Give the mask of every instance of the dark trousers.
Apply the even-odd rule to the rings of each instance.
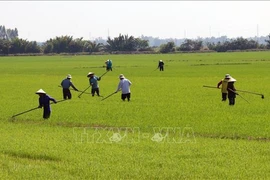
[[[94,96],[96,92],[98,96],[100,96],[99,93],[99,88],[93,88],[92,90],[91,88],[91,92],[92,96]]]
[[[235,98],[228,98],[229,100],[229,105],[234,105],[235,103]]]
[[[69,89],[63,88],[63,99],[68,99],[66,98],[71,99],[72,97],[71,93]]]
[[[49,118],[51,113],[50,108],[51,107],[48,107],[44,106],[43,109],[43,117],[44,119],[48,119]]]
[[[108,71],[112,71],[112,67],[106,67],[107,72]]]
[[[228,93],[229,105],[234,105],[235,104],[235,100],[236,96],[235,93],[231,92]]]
[[[163,66],[161,66],[159,67],[160,71],[164,71],[164,70]]]
[[[121,98],[124,102],[125,101],[126,97],[129,102],[130,100],[131,94],[129,93],[125,94],[123,94],[122,93]]]
[[[227,97],[227,93],[222,93],[222,101],[226,101]]]

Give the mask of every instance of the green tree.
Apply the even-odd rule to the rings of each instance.
[[[187,39],[179,46],[181,47],[177,48],[177,50],[184,51],[193,51],[200,50],[202,47],[202,41],[200,40],[195,40]]]
[[[165,44],[160,45],[160,48],[159,52],[164,53],[174,52],[175,50],[175,43],[173,42],[168,42]]]

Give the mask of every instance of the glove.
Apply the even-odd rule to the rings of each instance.
[[[99,77],[98,79],[100,82],[101,78],[101,77]]]
[[[77,89],[75,89],[75,91],[80,91]]]
[[[54,101],[55,105],[57,102],[58,101]]]

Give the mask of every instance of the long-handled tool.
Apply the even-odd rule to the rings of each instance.
[[[29,110],[16,114],[11,117],[13,118],[20,115],[30,112],[34,110],[39,109],[39,107],[35,107],[37,108],[33,108]],[[57,101],[57,103],[64,101],[65,101],[65,99],[63,100]],[[51,103],[49,104],[53,104],[55,103]]]
[[[212,88],[220,89],[218,87],[212,86],[203,85],[203,87]]]
[[[106,71],[106,72],[102,74],[99,78],[103,77],[105,74],[109,72],[110,71]]]
[[[87,94],[91,94],[92,93],[85,92],[83,93]],[[71,87],[70,90],[77,91],[73,89]],[[78,90],[77,92],[83,92],[83,91]],[[58,87],[62,88],[63,87],[59,85]]]
[[[248,101],[244,98],[238,93],[229,88],[228,89],[228,90],[234,93],[239,96],[244,100],[249,103],[251,102]]]
[[[262,99],[264,99],[264,95],[259,93],[247,91],[241,90],[236,90],[236,91],[248,93],[258,95],[260,95]]]
[[[91,86],[92,85],[88,86],[85,90],[81,92],[78,96],[80,98],[83,93],[85,93],[85,91],[91,87]]]
[[[102,101],[117,93],[118,92],[114,92],[112,93],[101,100]]]
[[[251,94],[260,95],[262,99],[264,99],[264,95],[259,93],[247,91],[241,90],[237,90],[235,91],[241,92],[250,93]],[[212,88],[218,88],[214,86],[209,86],[203,85],[203,87]]]

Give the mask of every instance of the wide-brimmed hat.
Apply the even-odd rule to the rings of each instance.
[[[94,74],[94,72],[89,72],[87,76],[88,78],[89,76]]]
[[[120,74],[119,77],[121,79],[122,79],[126,77],[122,74]]]
[[[234,77],[229,77],[231,78],[227,81],[230,82],[236,82],[236,79],[232,78]]]
[[[229,75],[231,74],[226,74],[225,77],[227,79],[233,78]]]
[[[73,77],[69,74],[68,73],[67,78],[71,79]]]
[[[40,89],[35,93],[38,94],[46,94],[46,92],[44,90]]]

